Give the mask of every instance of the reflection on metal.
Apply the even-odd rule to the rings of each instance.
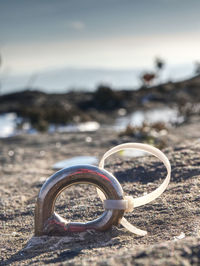
[[[120,221],[124,214],[124,210],[105,210],[103,214],[99,218],[89,222],[84,223],[78,222],[69,222],[54,212],[54,208],[56,200],[59,194],[65,189],[73,185],[82,183],[91,184],[95,186],[101,190],[105,195],[107,199],[116,200],[120,200],[124,199],[123,195],[123,191],[119,183],[110,173],[105,170],[100,169],[94,166],[88,165],[79,165],[63,169],[59,171],[53,175],[45,182],[40,191],[37,199],[35,211],[35,236],[48,235],[56,236],[59,235],[65,235],[70,232],[80,232],[85,231],[89,229],[94,229],[100,231],[104,231],[108,229],[113,225],[118,225]]]

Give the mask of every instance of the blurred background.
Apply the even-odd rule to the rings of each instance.
[[[199,99],[200,49],[200,19],[199,15],[200,5],[199,0],[151,0],[147,1],[123,0],[104,0],[100,1],[92,0],[61,0],[57,1],[47,0],[9,0],[5,1],[0,0],[0,128],[0,137],[7,137],[22,133],[35,134],[40,131],[45,132],[66,132],[95,131],[102,127],[111,127],[122,134],[126,134],[136,137],[143,131],[144,136],[153,129],[155,137],[160,131],[165,134],[167,125],[176,126],[186,122],[192,114],[198,114],[200,109],[198,103]]]
[[[195,70],[194,63],[200,61],[200,23],[199,14],[200,4],[198,0],[177,0],[173,1],[167,0],[134,1],[106,0],[98,1],[90,0],[80,1],[62,0],[58,1],[46,0],[21,0],[17,1],[9,0],[5,1],[0,0],[0,50],[2,59],[1,64],[1,93],[15,92],[31,86],[47,92],[65,92],[70,89],[89,90],[95,90],[96,86],[103,82],[117,89],[136,89],[140,84],[138,77],[143,71],[152,71],[154,58],[161,57],[166,63],[160,81],[177,80],[191,76]]]

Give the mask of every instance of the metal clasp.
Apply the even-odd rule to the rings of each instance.
[[[79,165],[60,170],[49,178],[43,185],[39,193],[36,204],[35,213],[35,236],[50,235],[52,236],[65,235],[70,232],[80,232],[85,231],[89,229],[93,229],[99,231],[104,231],[108,229],[113,225],[118,225],[124,214],[124,210],[113,209],[105,210],[103,214],[99,218],[85,223],[79,222],[69,222],[56,213],[55,214],[54,208],[56,200],[59,194],[65,189],[72,185],[83,183],[91,184],[95,186],[101,190],[105,195],[107,200],[122,200],[124,199],[122,187],[115,177],[107,171],[94,166],[86,165]]]

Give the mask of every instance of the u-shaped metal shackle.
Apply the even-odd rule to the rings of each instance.
[[[105,170],[99,168],[94,166],[88,165],[79,165],[60,170],[50,177],[43,185],[39,193],[36,204],[35,213],[35,236],[48,235],[56,236],[59,235],[64,235],[70,232],[80,232],[85,231],[89,229],[94,229],[100,231],[104,231],[108,229],[113,225],[118,225],[120,221],[124,214],[124,210],[119,210],[115,209],[109,210],[105,210],[103,214],[98,218],[94,220],[84,223],[80,222],[69,222],[54,212],[54,208],[56,200],[60,193],[65,189],[73,185],[82,183],[91,184],[95,186],[101,190],[105,195],[107,200],[124,200],[123,190],[120,184],[114,176],[110,173]]]

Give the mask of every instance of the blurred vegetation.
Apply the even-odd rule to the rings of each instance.
[[[161,72],[159,71],[163,70],[164,66],[165,66],[165,62],[162,58],[158,57],[156,57],[155,60],[155,66],[157,70],[157,72]]]
[[[195,62],[195,73],[196,75],[200,75],[200,62]]]
[[[157,147],[160,149],[162,149],[166,147],[166,143],[165,136],[167,135],[168,131],[168,129],[165,123],[159,122],[149,124],[145,122],[140,126],[135,126],[129,125],[124,129],[126,130],[121,131],[119,134],[120,137],[125,136],[131,137],[139,141],[156,146]]]
[[[97,89],[94,94],[93,100],[94,107],[95,105],[97,109],[102,110],[109,110],[117,108],[119,108],[121,103],[121,100],[118,94],[113,91],[110,87],[102,85],[100,85]]]
[[[2,85],[1,74],[0,76],[0,96],[2,92]],[[2,63],[2,55],[0,53],[0,69],[1,71]]]
[[[141,82],[142,80],[143,87],[148,87],[152,85],[153,85],[154,81],[159,78],[160,78],[161,74],[161,72],[163,69],[165,65],[165,61],[161,58],[160,57],[156,57],[154,61],[155,70],[150,71],[146,72],[145,72],[140,76]]]

